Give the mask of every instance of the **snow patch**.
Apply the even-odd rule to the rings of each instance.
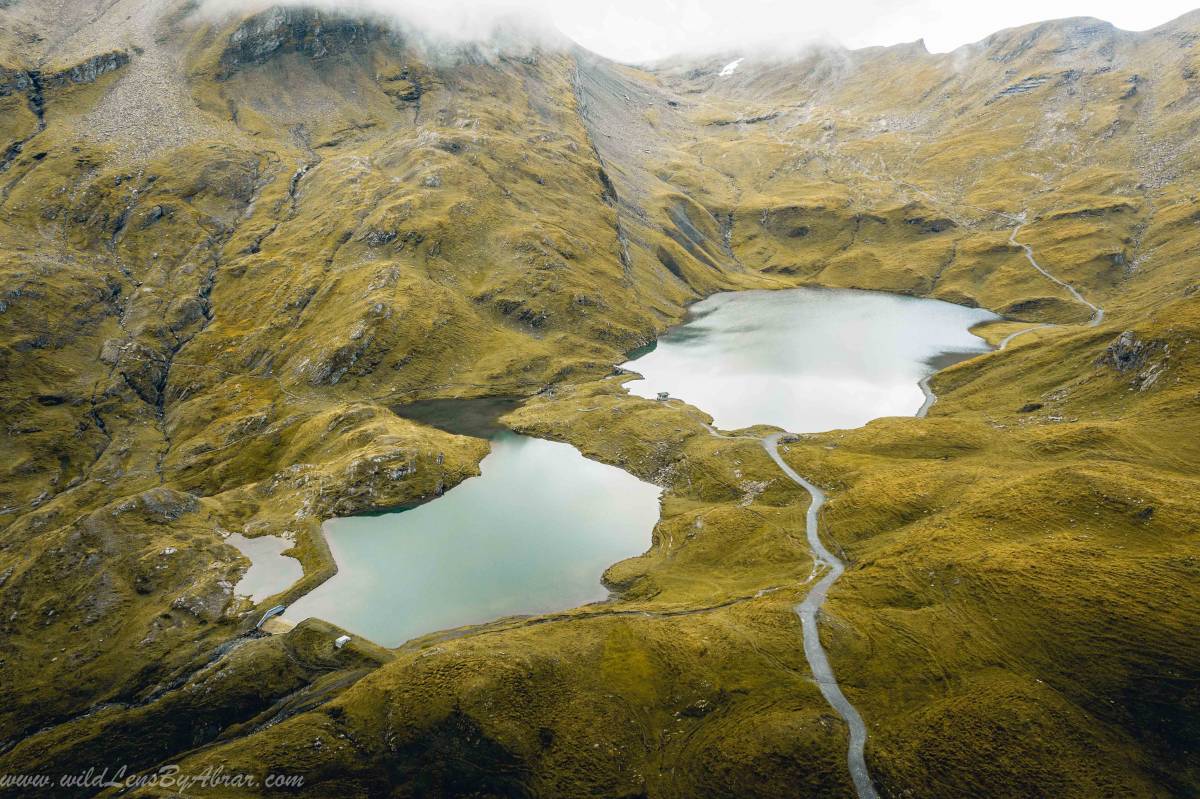
[[[744,58],[739,58],[725,65],[718,73],[719,77],[727,77],[732,75]]]

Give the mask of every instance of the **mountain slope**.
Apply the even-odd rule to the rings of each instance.
[[[754,445],[712,439],[693,410],[632,399],[609,376],[613,364],[683,316],[687,303],[716,290],[817,284],[890,290],[992,308],[1009,320],[980,331],[993,340],[1044,323],[1003,350],[942,372],[932,419],[887,421],[795,441],[785,454],[798,470],[832,489],[824,533],[854,564],[831,595],[822,636],[847,693],[868,720],[868,762],[884,796],[1186,796],[1197,792],[1197,536],[1198,223],[1199,15],[1136,35],[1094,20],[1065,20],[1006,31],[947,55],[914,46],[748,58],[724,76],[730,57],[637,70],[568,46],[441,48],[390,22],[288,7],[212,18],[187,3],[16,3],[0,9],[0,414],[5,422],[0,531],[0,773],[72,772],[98,763],[303,773],[307,795],[849,795],[843,731],[808,678],[793,613],[812,563],[793,539],[808,501]],[[387,651],[363,641],[335,651],[333,628],[315,619],[278,638],[247,635],[264,608],[299,595],[332,573],[319,522],[330,517],[431,499],[477,471],[487,444],[402,420],[391,409],[416,399],[536,394],[510,422],[665,485],[664,512],[649,552],[609,570],[620,602],[529,622],[512,620]],[[248,562],[223,540],[229,530],[292,538],[306,579],[255,609],[231,589]],[[1090,308],[1034,267],[1019,244],[1030,245],[1038,263],[1107,313],[1095,328]],[[769,487],[747,499],[748,479]]]

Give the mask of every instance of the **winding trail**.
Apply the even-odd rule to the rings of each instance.
[[[828,703],[845,721],[849,729],[848,766],[858,799],[879,799],[871,779],[864,754],[867,731],[861,715],[845,696],[840,687],[820,641],[817,615],[826,599],[830,588],[845,571],[845,564],[825,547],[819,536],[819,513],[826,500],[825,493],[790,467],[778,453],[778,443],[784,433],[772,433],[761,439],[763,448],[786,476],[806,490],[812,498],[806,516],[806,537],[815,560],[829,569],[794,610],[801,620],[805,654],[820,691]]]
[[[826,500],[824,491],[800,475],[785,462],[778,451],[779,440],[787,433],[777,432],[758,439],[767,453],[786,476],[809,493],[811,500],[806,517],[806,535],[814,560],[814,569],[824,565],[828,570],[794,609],[801,620],[805,655],[822,695],[847,724],[850,733],[847,757],[849,770],[858,799],[878,799],[864,756],[867,731],[861,715],[841,690],[820,640],[817,616],[832,586],[845,571],[846,565],[823,545],[819,535],[819,514]],[[1018,236],[1026,224],[1027,211],[1017,215],[973,205],[950,203],[995,215],[1014,223],[1008,243],[1022,250],[1031,266],[1043,276],[1069,293],[1073,299],[1092,310],[1086,327],[1097,327],[1105,317],[1104,310],[1087,299],[1071,284],[1054,275],[1039,264],[1031,246],[1018,240]],[[919,385],[925,398],[914,417],[923,419],[938,399],[930,384],[936,372],[921,379]],[[1015,338],[1037,330],[1057,326],[1052,323],[1041,323],[1013,332],[999,341],[994,351],[1005,350]],[[942,207],[946,204],[914,184],[903,182],[889,176],[889,181],[913,190]],[[710,434],[720,438],[757,438],[752,436],[728,436],[707,424]],[[861,172],[877,179],[863,164],[857,163]]]
[[[806,516],[806,537],[814,562],[814,570],[824,569],[824,573],[794,609],[801,621],[804,650],[813,677],[826,701],[847,725],[849,732],[847,755],[848,768],[858,799],[879,799],[865,759],[867,731],[863,718],[841,689],[820,639],[818,615],[833,585],[846,570],[846,564],[824,545],[819,535],[819,515],[826,501],[825,492],[791,468],[779,453],[778,445],[786,433],[778,431],[764,436],[730,435],[721,432],[709,424],[704,424],[710,434],[716,438],[757,440],[787,478],[809,493],[811,500]],[[1087,326],[1094,327],[1104,319],[1104,310],[1084,298],[1073,286],[1045,270],[1037,261],[1030,246],[1019,241],[1017,237],[1024,224],[1020,217],[1008,217],[1017,223],[1010,235],[1009,243],[1022,249],[1031,265],[1046,278],[1065,289],[1078,301],[1093,311]],[[938,399],[930,384],[936,372],[922,378],[918,383],[925,400],[913,416],[924,419]],[[1011,333],[999,342],[994,351],[1003,350],[1016,338],[1027,333],[1055,325],[1042,323]]]
[[[1089,301],[1071,284],[1059,278],[1040,265],[1035,258],[1032,247],[1017,240],[1020,231],[1026,224],[1028,209],[1018,214],[1014,214],[968,203],[949,201],[934,195],[913,183],[894,177],[879,156],[879,165],[883,171],[883,176],[878,175],[858,158],[842,156],[853,165],[859,173],[879,182],[889,183],[917,194],[948,213],[950,207],[967,208],[1005,219],[1015,224],[1009,238],[1009,245],[1021,248],[1032,267],[1047,279],[1068,291],[1076,301],[1088,307],[1093,312],[1086,326],[1095,328],[1103,321],[1105,314],[1104,309]],[[1044,323],[1014,332],[999,342],[996,351],[1003,350],[1016,338],[1030,332],[1055,325]],[[933,402],[929,402],[916,416],[923,417]],[[922,388],[926,393],[928,401],[930,396],[927,383],[922,382]],[[962,220],[954,219],[961,224]]]
[[[1011,342],[1018,337],[1030,332],[1041,329],[1053,326],[1048,323],[1043,323],[1019,330],[1012,333],[1000,340],[996,348],[997,351],[1006,349]]]
[[[809,493],[811,500],[806,517],[806,537],[814,558],[814,565],[824,565],[828,570],[795,609],[801,620],[805,654],[814,678],[827,702],[847,724],[850,733],[847,757],[849,770],[859,799],[879,799],[871,779],[864,754],[867,731],[861,715],[841,690],[820,640],[817,616],[832,586],[845,571],[845,564],[824,546],[819,535],[819,513],[826,500],[824,491],[800,475],[785,462],[777,450],[784,433],[773,433],[761,438],[762,446],[783,473]],[[1010,234],[1009,243],[1022,249],[1029,263],[1043,276],[1068,291],[1075,300],[1092,310],[1087,327],[1097,327],[1104,318],[1104,310],[1088,300],[1072,285],[1049,272],[1037,262],[1032,247],[1019,241],[1017,237],[1025,225],[1023,213],[1020,217],[1008,217],[1017,223]],[[923,419],[938,399],[930,384],[935,372],[921,379],[919,385],[926,399],[914,416]],[[1017,337],[1036,330],[1056,326],[1049,323],[1042,323],[1014,332],[999,342],[995,351],[1003,350]],[[711,434],[721,435],[710,427]]]
[[[1088,300],[1071,284],[1059,278],[1047,270],[1037,262],[1031,246],[1016,239],[1024,224],[1025,213],[1016,218],[1006,214],[1002,215],[1017,222],[1010,234],[1009,244],[1022,249],[1027,260],[1035,270],[1054,283],[1068,291],[1076,301],[1088,307],[1092,312],[1086,327],[1096,327],[1103,321],[1105,313],[1103,308],[1094,304]],[[997,352],[1006,349],[1011,342],[1018,337],[1033,331],[1056,326],[1051,323],[1043,323],[1016,331],[1003,338],[996,347]],[[923,381],[922,388],[927,388]]]
[[[806,538],[813,556],[814,573],[822,567],[827,569],[826,573],[809,591],[802,602],[793,608],[801,621],[804,649],[813,677],[826,701],[846,723],[850,733],[847,755],[848,767],[858,799],[879,799],[870,776],[864,754],[867,731],[862,716],[843,694],[820,640],[817,616],[833,584],[845,572],[845,564],[824,546],[819,536],[819,514],[826,500],[824,491],[800,475],[785,462],[778,451],[778,443],[788,433],[776,432],[762,437],[743,435],[728,435],[705,423],[708,434],[721,439],[758,441],[785,476],[806,490],[812,499],[806,513]],[[922,413],[937,399],[922,381],[922,386],[928,397]]]
[[[1017,236],[1026,223],[1022,221],[1013,228],[1010,236],[1009,243],[1022,249],[1028,261],[1037,271],[1057,285],[1067,290],[1075,300],[1091,309],[1092,313],[1087,326],[1092,327],[1098,326],[1104,317],[1104,310],[1089,301],[1072,285],[1049,272],[1038,263],[1034,256],[1032,247],[1017,240]]]
[[[915,415],[916,418],[924,418],[937,400],[936,394],[932,391],[931,382],[933,374],[930,374],[921,379],[918,384],[922,391],[925,398],[923,403]]]

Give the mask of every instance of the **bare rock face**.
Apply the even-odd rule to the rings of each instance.
[[[161,402],[163,392],[166,386],[169,369],[169,362],[166,357],[151,348],[136,342],[129,342],[122,347],[119,357],[120,371],[127,385],[144,401],[149,405],[156,406]]]
[[[352,335],[350,341],[325,354],[314,366],[309,381],[313,386],[330,385],[335,385],[351,370],[371,345],[373,339],[369,336],[365,338]]]
[[[317,60],[360,46],[382,35],[382,29],[358,20],[326,14],[310,9],[285,8],[277,6],[246,20],[234,31],[220,60],[222,79],[227,78],[243,67],[264,63],[276,55],[289,52],[299,52]]]
[[[72,84],[88,84],[94,82],[107,73],[115,71],[129,63],[130,57],[128,53],[122,50],[116,50],[91,57],[67,69],[50,74],[0,67],[0,98],[14,93],[37,92],[46,87],[60,87]]]
[[[130,59],[129,53],[118,50],[94,56],[74,66],[48,77],[45,85],[54,86],[72,84],[88,84],[94,82],[107,73],[115,71],[126,65]]]
[[[1101,357],[1097,360],[1097,365],[1109,366],[1123,373],[1139,368],[1145,361],[1149,349],[1145,342],[1140,341],[1132,331],[1124,331],[1112,342]]]
[[[957,225],[953,220],[943,216],[935,216],[931,218],[924,216],[914,216],[905,220],[907,224],[917,229],[919,233],[923,234],[934,233],[940,233],[957,227]]]
[[[0,67],[0,98],[15,93],[19,93],[27,91],[32,87],[32,80],[29,73],[23,70],[16,70]]]
[[[395,450],[354,460],[345,468],[345,482],[347,487],[329,509],[330,514],[338,516],[348,515],[395,504],[403,493],[399,483],[418,471],[416,453],[404,450]],[[435,489],[435,495],[442,493],[440,483]]]
[[[1131,331],[1124,331],[1114,340],[1096,362],[1100,366],[1108,366],[1122,373],[1134,372],[1130,384],[1131,388],[1140,391],[1145,391],[1155,385],[1168,366],[1169,358],[1169,345],[1162,342],[1141,340]]]

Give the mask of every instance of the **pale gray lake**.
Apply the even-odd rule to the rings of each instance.
[[[999,318],[993,313],[934,300],[867,291],[803,288],[778,291],[747,291],[714,295],[692,306],[687,322],[667,332],[651,350],[622,365],[645,378],[627,384],[633,394],[652,398],[664,391],[711,414],[718,429],[734,430],[757,424],[774,425],[796,433],[858,427],[877,417],[914,415],[926,399],[919,380],[954,361],[990,350],[988,344],[967,330],[975,324]]]
[[[559,611],[609,597],[600,577],[611,564],[648,550],[658,517],[660,489],[619,469],[586,459],[572,446],[504,432],[494,433],[491,452],[481,463],[482,475],[463,482],[440,498],[411,510],[330,520],[323,526],[339,574],[290,606],[285,616],[295,622],[311,616],[325,619],[389,647],[433,631],[486,622],[505,616]],[[480,421],[474,405],[468,415],[474,429],[488,429]]]
[[[226,542],[234,546],[251,561],[251,565],[234,588],[235,595],[249,596],[256,603],[288,588],[303,576],[302,566],[298,560],[281,554],[292,547],[292,542],[278,536],[266,535],[250,538],[238,533],[228,535]]]

